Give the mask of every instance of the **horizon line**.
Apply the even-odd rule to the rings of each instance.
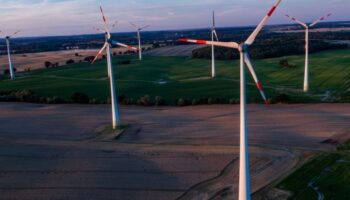
[[[70,34],[64,35],[66,34],[56,35],[44,35],[28,36],[18,37],[12,38],[12,40],[21,39],[32,38],[36,38],[55,37],[67,37],[71,36],[74,37],[79,36],[96,35],[100,35],[104,33],[89,33],[83,34],[85,33],[81,34],[74,34],[68,35]],[[165,29],[151,30],[147,30],[141,32],[157,32],[166,31],[185,31],[198,30],[209,29],[212,27],[204,27],[200,28],[196,28],[172,29]],[[244,26],[222,26],[216,27],[217,29],[228,28],[253,28],[257,26],[255,25],[248,25]],[[282,23],[278,23],[274,24],[271,24],[265,25],[266,27],[273,26],[285,26],[289,25],[296,26],[300,26],[299,24],[293,23],[286,23],[280,24]],[[322,22],[319,24],[333,23],[350,22],[350,20],[341,20],[339,21],[330,21]],[[111,34],[118,34],[133,33],[137,31],[123,31],[121,32],[111,32]]]

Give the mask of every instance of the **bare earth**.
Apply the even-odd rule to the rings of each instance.
[[[145,55],[156,56],[190,56],[192,55],[192,51],[196,49],[204,47],[201,45],[178,45],[176,46],[172,46],[157,48],[145,52]]]
[[[184,199],[237,199],[239,123],[239,105],[225,106],[168,107],[121,107],[122,121],[131,125],[118,141],[99,141],[95,139],[95,131],[110,122],[110,110],[108,105],[89,106],[75,105],[51,105],[0,103],[0,199],[41,200],[62,199],[105,200],[112,199],[131,200]],[[274,105],[270,106],[248,105],[250,154],[250,165],[253,193],[284,176],[303,160],[304,156],[312,153],[334,149],[333,145],[320,143],[330,138],[340,142],[350,137],[350,104],[320,104],[316,105]]]
[[[59,65],[65,65],[67,60],[72,59],[76,62],[83,61],[85,57],[90,56],[95,56],[100,49],[91,49],[89,50],[70,50],[62,51],[44,52],[36,53],[20,54],[16,54],[12,55],[12,59],[14,66],[18,72],[22,72],[29,68],[32,70],[43,68],[45,67],[44,62],[49,61],[52,63],[59,63]],[[0,73],[2,73],[4,69],[8,69],[8,59],[7,55],[2,55],[0,58]],[[111,53],[116,53],[128,51],[130,49],[124,48],[114,48]],[[78,52],[79,56],[74,55]]]

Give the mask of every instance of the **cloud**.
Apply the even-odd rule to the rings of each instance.
[[[1,0],[0,9],[2,16],[0,23],[0,28],[6,32],[21,29],[23,35],[63,35],[93,33],[92,27],[102,25],[101,18],[98,7],[101,3],[104,7],[107,17],[111,23],[116,20],[121,22],[118,28],[119,31],[130,31],[134,29],[129,25],[129,21],[134,21],[139,24],[151,24],[153,30],[166,29],[210,27],[211,11],[215,10],[217,14],[217,22],[218,26],[230,26],[253,25],[258,23],[275,0],[268,0],[264,1],[258,0],[187,0],[83,0]],[[348,10],[350,10],[350,3],[346,0],[302,0],[284,0],[277,12],[268,23],[289,23],[282,15],[285,11],[298,17],[305,21],[311,21],[328,12],[334,12],[332,20],[348,20]]]

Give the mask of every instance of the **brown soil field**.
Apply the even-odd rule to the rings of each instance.
[[[156,56],[190,56],[192,55],[192,51],[196,49],[204,47],[201,45],[178,45],[176,46],[171,46],[158,48],[150,50],[146,52],[145,51],[145,55]]]
[[[76,62],[83,61],[85,57],[90,56],[95,56],[100,49],[92,49],[88,50],[72,50],[62,51],[42,52],[38,53],[18,54],[12,54],[12,61],[14,65],[18,72],[22,72],[29,68],[31,70],[39,69],[41,68],[45,68],[44,62],[49,61],[52,63],[59,63],[59,65],[65,65],[67,60],[72,59]],[[8,59],[7,55],[2,55],[0,58],[0,72],[3,73],[3,70],[8,69]],[[130,49],[124,48],[113,48],[111,53],[116,53],[125,52]],[[79,56],[74,55],[78,52]]]
[[[96,139],[96,132],[110,122],[110,107],[106,105],[51,105],[8,103],[0,103],[0,191],[2,199],[106,199],[148,199],[152,200],[163,199],[237,199],[239,129],[239,105],[225,105],[182,107],[144,107],[130,106],[121,108],[122,121],[130,126],[118,140],[102,141]],[[256,192],[284,176],[305,160],[306,156],[322,151],[335,150],[335,144],[350,137],[350,104],[323,104],[301,105],[248,105],[248,123],[250,151],[250,164],[252,191]],[[332,145],[323,141],[332,139]]]

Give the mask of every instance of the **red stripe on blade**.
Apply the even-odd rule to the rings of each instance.
[[[200,44],[207,44],[207,42],[203,40],[197,40],[197,42],[195,43]]]
[[[268,13],[269,18],[274,12],[276,10],[276,6],[274,6],[274,8],[273,6],[269,12]]]
[[[189,40],[187,39],[181,38],[177,40],[180,42],[187,42]]]
[[[257,81],[256,85],[259,91],[260,90],[261,92],[262,88],[262,87],[260,83],[258,82]]]

